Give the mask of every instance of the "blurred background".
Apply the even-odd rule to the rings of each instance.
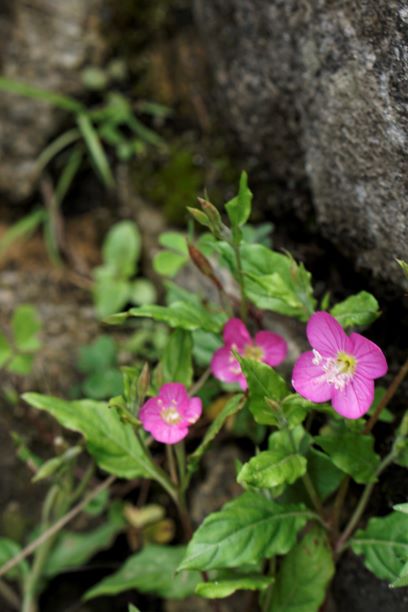
[[[18,396],[27,389],[68,397],[108,398],[120,389],[119,366],[133,361],[154,360],[163,348],[167,332],[144,324],[129,330],[111,332],[100,320],[128,305],[152,303],[163,296],[162,274],[173,279],[187,256],[174,237],[157,239],[162,231],[185,231],[189,221],[186,211],[203,194],[219,207],[235,193],[241,169],[247,170],[254,197],[253,225],[278,249],[287,249],[313,273],[319,299],[329,290],[335,301],[364,288],[375,293],[385,314],[373,327],[372,337],[386,350],[393,373],[402,361],[406,346],[406,280],[394,258],[408,259],[407,138],[408,9],[405,1],[367,0],[358,7],[353,1],[300,2],[293,0],[120,0],[1,0],[0,7],[0,360],[2,375],[0,422],[0,527],[3,535],[19,540],[39,518],[42,485],[32,485],[26,453],[28,447],[45,458],[61,433],[56,424],[21,404]],[[43,596],[41,611],[126,610],[127,597],[81,604],[80,595],[104,573],[110,573],[125,549],[134,545],[130,534],[120,536],[113,548],[79,573],[67,573],[51,581]],[[128,270],[116,268],[115,251],[124,240],[130,247]],[[29,348],[12,335],[22,325],[29,329]],[[349,566],[338,589],[348,594]],[[181,279],[185,287],[193,287],[186,268]],[[365,580],[364,570],[358,566],[351,574]],[[385,595],[370,587],[376,602]],[[158,602],[141,609],[160,610]],[[187,609],[167,606],[168,612]]]

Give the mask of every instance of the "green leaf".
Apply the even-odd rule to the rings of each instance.
[[[366,529],[358,530],[351,541],[352,548],[355,553],[364,556],[364,562],[366,567],[380,579],[391,581],[396,581],[399,577],[408,559],[408,515],[400,512],[394,512],[384,517],[370,519]]]
[[[110,369],[98,371],[87,376],[82,385],[82,390],[87,398],[99,400],[108,399],[114,396],[121,394],[123,389],[122,375],[120,371],[111,367]]]
[[[0,334],[0,367],[4,365],[10,357],[12,354],[12,350],[5,336],[1,333]]]
[[[296,393],[288,395],[281,402],[280,406],[282,413],[288,424],[292,428],[297,426],[303,422],[305,418],[316,405]]]
[[[225,405],[221,411],[216,417],[207,430],[205,435],[201,443],[195,451],[189,456],[187,465],[189,473],[193,473],[196,469],[204,453],[206,452],[210,445],[222,428],[227,419],[241,410],[244,405],[242,393],[232,397]]]
[[[35,231],[44,220],[46,216],[45,210],[37,210],[25,216],[9,228],[2,236],[0,240],[0,256],[2,256],[12,245],[17,240],[28,237]],[[1,76],[0,78],[0,84],[1,82]]]
[[[228,597],[239,590],[249,590],[253,591],[258,590],[263,590],[270,586],[273,581],[273,577],[269,577],[257,575],[249,575],[247,576],[232,576],[231,578],[221,579],[214,581],[202,582],[197,585],[195,590],[196,594],[204,598],[212,599],[216,599]]]
[[[239,191],[238,195],[228,202],[225,206],[229,218],[233,227],[240,227],[246,223],[251,213],[252,197],[253,195],[248,186],[248,178],[246,172],[241,172]]]
[[[408,503],[401,503],[403,504],[398,504],[393,506],[394,510],[407,514],[408,514]]]
[[[89,400],[67,401],[58,398],[32,393],[25,393],[22,398],[34,407],[47,412],[56,418],[60,424],[69,429],[81,433],[85,438],[88,449],[100,467],[108,472],[124,478],[148,477],[158,479],[153,465],[145,454],[131,426],[122,422],[116,412],[109,409],[106,403]]]
[[[82,448],[79,446],[73,446],[61,455],[50,459],[44,462],[39,468],[31,481],[36,482],[48,478],[54,475],[62,468],[66,466],[82,452]]]
[[[13,332],[15,345],[18,350],[24,352],[35,352],[40,348],[41,344],[38,338],[38,334],[41,328],[41,321],[35,308],[30,305],[22,305],[17,307],[13,314],[11,322],[11,327]]]
[[[109,492],[107,489],[103,489],[88,503],[84,509],[85,513],[93,517],[98,516],[104,511],[109,501]]]
[[[253,359],[246,359],[241,357],[239,360],[243,373],[247,379],[249,390],[249,408],[254,417],[255,421],[260,424],[271,425],[277,425],[278,421],[277,415],[266,401],[265,398],[278,402],[288,395],[289,390],[285,381],[275,370],[266,364],[257,361]]]
[[[245,275],[245,290],[248,298],[259,308],[276,312],[305,321],[313,314],[316,304],[311,283],[311,275],[304,267],[302,263],[298,264],[292,257],[271,250],[261,245],[243,244],[241,248],[242,265]],[[231,262],[231,266],[235,265]]]
[[[18,354],[13,357],[11,361],[7,366],[7,370],[12,373],[19,375],[24,376],[30,373],[33,365],[34,359],[32,355],[22,354]]]
[[[375,297],[371,294],[365,291],[362,291],[357,294],[349,297],[343,301],[335,305],[330,312],[344,328],[359,326],[367,326],[377,319],[380,315],[379,305]]]
[[[307,466],[307,460],[302,456],[294,452],[288,453],[286,449],[282,447],[278,447],[273,450],[264,451],[255,456],[243,466],[238,475],[238,482],[245,487],[270,488],[278,486],[285,483],[291,484],[300,477],[305,474]]]
[[[117,365],[117,357],[118,347],[113,337],[103,334],[96,338],[93,342],[79,349],[79,355],[77,364],[80,372],[87,374],[100,371],[102,372],[112,367]]]
[[[289,553],[283,560],[282,564],[272,591],[272,597],[267,612],[318,612],[325,598],[326,591],[334,573],[334,565],[330,548],[325,534],[321,528],[313,527]]]
[[[199,578],[197,574],[188,572],[176,575],[176,570],[185,552],[185,546],[164,546],[149,544],[139,553],[130,556],[119,571],[103,580],[86,593],[84,599],[88,600],[101,596],[111,596],[132,589],[136,589],[143,593],[154,593],[165,599],[182,599],[193,594]]]
[[[199,329],[216,333],[221,330],[227,318],[226,314],[222,312],[211,312],[200,305],[176,301],[167,306],[150,305],[137,308],[131,308],[128,313],[128,316],[152,318],[156,320],[165,322],[171,327],[179,328],[191,331]]]
[[[269,558],[276,554],[286,554],[295,543],[297,534],[307,521],[315,516],[302,505],[281,505],[262,496],[251,492],[247,492],[227,504],[218,512],[209,515],[195,533],[187,548],[186,555],[178,569],[195,569],[203,571],[218,568],[240,567],[244,563],[257,562],[264,558]]]
[[[129,612],[141,612],[140,609],[135,606],[131,604],[129,604],[128,611]]]
[[[175,276],[188,261],[188,256],[178,253],[166,250],[156,253],[153,259],[153,265],[154,269],[158,274],[171,277]]]
[[[129,300],[132,304],[139,305],[147,305],[155,303],[157,299],[157,292],[153,283],[147,279],[140,278],[132,282],[129,288]]]
[[[14,557],[21,552],[21,547],[17,543],[12,540],[8,538],[0,538],[0,567],[1,567],[10,560]],[[25,578],[29,572],[29,566],[26,560],[23,560],[6,574],[8,578],[21,580]]]
[[[408,277],[408,262],[405,261],[401,259],[397,259],[396,257],[396,261],[399,265],[407,277]]]
[[[222,346],[222,342],[219,334],[210,333],[200,330],[196,330],[193,334],[193,342],[194,340],[193,353],[194,359],[197,364],[201,366],[208,366],[210,363],[213,355],[216,350]]]
[[[136,263],[140,255],[141,249],[141,238],[140,233],[135,223],[131,221],[126,220],[115,224],[108,233],[105,239],[102,250],[103,259],[106,265],[122,278],[129,278],[134,274],[136,267]]]
[[[95,529],[81,533],[67,531],[63,531],[58,538],[48,557],[44,568],[43,573],[48,579],[69,570],[79,568],[88,562],[97,552],[110,548],[115,538],[124,528],[126,523],[122,515],[122,507],[120,503],[113,507],[109,515],[103,524]]]
[[[165,247],[188,257],[188,249],[187,242],[186,238],[184,234],[178,232],[168,231],[169,232],[164,232],[160,235],[158,240],[161,246]]]
[[[191,333],[183,329],[177,329],[171,334],[164,352],[162,363],[164,382],[178,382],[184,384],[187,388],[191,385],[193,377],[192,353],[193,343]]]
[[[402,569],[401,572],[399,576],[390,586],[393,588],[407,587],[408,585],[408,560]]]
[[[83,111],[83,105],[73,98],[47,90],[38,87],[30,84],[23,83],[7,77],[0,77],[0,90],[35,99],[37,99],[50,104],[58,108],[76,113]]]
[[[115,183],[106,154],[99,138],[98,134],[87,115],[81,112],[77,117],[77,123],[83,137],[91,158],[96,170],[106,187],[111,188],[113,187]]]
[[[97,276],[94,291],[94,297],[96,310],[99,317],[104,318],[116,313],[127,304],[130,290],[130,286],[127,280],[117,278],[113,278],[110,274],[102,273],[102,270],[106,271],[106,268],[98,268]]]
[[[380,458],[374,451],[374,438],[370,435],[362,435],[361,433],[341,430],[343,431],[334,431],[324,435],[317,436],[315,440],[330,457],[332,461],[339,469],[348,474],[359,484],[364,484],[372,481],[375,471],[379,464]]]

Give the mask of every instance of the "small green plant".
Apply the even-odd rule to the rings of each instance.
[[[0,335],[0,367],[11,373],[21,375],[25,375],[29,374],[32,368],[35,355],[41,347],[41,342],[39,336],[41,328],[41,322],[38,314],[36,310],[32,305],[20,305],[16,308],[12,316],[9,329],[3,331]]]
[[[56,209],[60,207],[84,163],[89,162],[104,186],[111,190],[115,185],[108,154],[105,149],[107,145],[116,158],[121,161],[126,161],[145,152],[146,147],[164,147],[164,142],[156,132],[145,125],[139,117],[155,117],[161,120],[169,114],[169,109],[158,104],[146,102],[141,102],[135,105],[118,91],[108,91],[103,94],[100,104],[90,108],[75,98],[43,89],[0,76],[0,91],[18,95],[42,101],[71,114],[73,125],[51,142],[40,155],[37,161],[37,172],[39,176],[57,156],[60,168],[53,193],[48,195]],[[43,223],[46,241],[52,259],[59,262],[59,246],[54,225],[54,220],[49,209],[45,209],[34,213],[16,224],[0,242],[0,254],[17,238],[22,236]],[[84,82],[90,84],[96,73],[84,73]]]
[[[137,304],[149,304],[155,301],[156,297],[155,288],[151,282],[143,278],[134,279],[141,253],[141,237],[136,225],[130,221],[122,221],[112,227],[105,238],[102,249],[103,264],[94,270],[94,277],[95,281],[94,292],[95,304],[98,316],[103,318],[116,312],[122,308],[128,303]]]
[[[118,348],[117,344],[113,338],[107,335],[100,335],[94,342],[86,346],[80,347],[77,365],[79,370],[84,376],[81,386],[81,395],[87,397],[94,399],[107,399],[122,392],[122,377],[119,370],[118,361]]]
[[[143,507],[149,516],[158,496],[167,495],[179,517],[179,536],[173,543],[167,534],[161,541],[144,538],[120,568],[85,592],[84,601],[134,590],[166,599],[182,599],[192,596],[218,600],[243,589],[255,592],[251,606],[264,612],[319,612],[325,600],[338,563],[346,550],[360,556],[368,570],[395,588],[408,585],[408,503],[397,504],[378,518],[367,512],[371,496],[390,467],[408,468],[408,411],[399,418],[392,409],[393,398],[408,372],[408,360],[388,386],[375,388],[375,381],[387,374],[387,359],[379,346],[366,337],[368,327],[381,315],[376,297],[363,290],[333,305],[327,296],[318,304],[310,272],[289,254],[273,250],[265,233],[246,229],[253,205],[246,174],[242,174],[238,193],[221,211],[204,198],[189,212],[206,231],[197,241],[185,243],[179,235],[166,234],[161,245],[183,257],[170,266],[172,273],[187,263],[187,253],[198,272],[216,288],[211,300],[201,288],[193,293],[167,280],[165,303],[137,305],[108,317],[109,323],[121,325],[145,319],[170,330],[151,365],[138,362],[123,369],[122,391],[105,402],[90,398],[73,401],[30,392],[23,397],[30,405],[53,416],[63,427],[81,435],[80,442],[38,470],[55,478],[61,514],[47,515],[37,538],[18,553],[14,541],[5,545],[0,573],[22,584],[23,612],[32,612],[51,563],[57,538],[72,517],[72,488],[64,489],[61,470],[85,447],[98,467],[111,475],[75,507],[74,516],[115,479],[149,482],[141,487],[143,502],[131,519],[138,526]],[[234,476],[241,492],[195,526],[189,504],[191,489],[200,477],[200,464],[221,431],[230,438],[246,436],[248,453],[243,462],[237,462]],[[105,273],[111,282],[131,283],[138,251],[134,230],[126,224],[127,241],[111,238],[104,252]],[[277,313],[303,327],[310,348],[297,356],[289,377],[279,367],[287,359],[288,342],[266,324],[268,313]],[[379,420],[387,432],[387,443],[378,445],[374,436]],[[164,255],[154,264],[168,275]],[[32,552],[36,556],[30,569],[25,564]],[[113,356],[102,363],[113,366]],[[78,564],[90,556],[77,556]],[[62,570],[54,561],[52,571]]]

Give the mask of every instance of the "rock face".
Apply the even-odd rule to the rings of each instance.
[[[230,124],[236,131],[246,150],[267,166],[271,182],[284,186],[289,197],[301,208],[306,207],[305,184],[309,185],[317,218],[323,233],[356,258],[358,265],[369,268],[377,275],[402,283],[402,277],[393,257],[408,258],[408,4],[407,0],[260,0],[196,0],[196,17],[211,59],[220,106]]]
[[[0,4],[0,75],[64,94],[78,94],[81,89],[80,69],[87,63],[97,63],[100,58],[102,46],[99,34],[100,18],[105,0],[71,0],[65,3],[58,0],[2,0]],[[26,98],[0,92],[0,191],[15,202],[30,195],[37,179],[36,159],[58,126],[64,114],[49,105]]]

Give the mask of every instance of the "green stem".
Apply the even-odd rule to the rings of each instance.
[[[245,293],[244,277],[241,258],[240,249],[240,244],[234,240],[232,245],[235,253],[237,268],[238,277],[238,281],[240,288],[241,297],[240,308],[240,313],[241,319],[245,322],[247,321],[248,313],[248,306]]]
[[[192,396],[196,394],[203,386],[208,379],[211,374],[211,369],[207,368],[196,382],[189,388],[188,392],[190,396]]]
[[[187,484],[186,462],[186,458],[184,441],[182,441],[175,446],[175,452],[178,468],[180,488],[184,492],[186,488]]]
[[[313,505],[323,522],[324,524],[324,509],[319,496],[311,479],[307,471],[302,477],[302,481]],[[286,425],[291,445],[294,453],[299,453],[291,430]]]
[[[393,449],[382,461],[376,471],[371,482],[367,484],[359,501],[347,525],[337,542],[335,549],[335,553],[338,558],[341,555],[345,548],[348,540],[354,531],[362,516],[367,506],[376,483],[377,479],[381,474],[393,461],[395,457],[395,452]]]
[[[166,444],[166,453],[168,468],[171,480],[173,484],[177,487],[179,484],[179,479],[178,479],[176,466],[172,445]]]

